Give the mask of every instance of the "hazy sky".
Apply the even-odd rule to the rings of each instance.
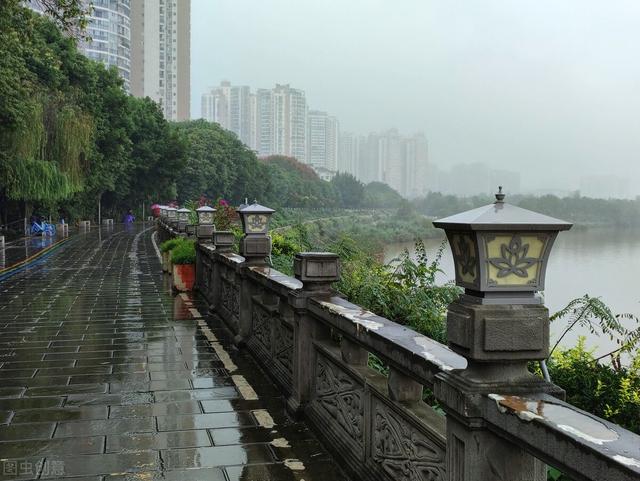
[[[362,133],[396,127],[405,134],[423,130],[430,142],[430,160],[442,168],[456,163],[485,162],[495,167],[522,171],[522,188],[555,187],[577,188],[579,177],[586,173],[620,175],[640,184],[640,0],[192,0],[192,117],[200,117],[200,97],[206,88],[226,79],[235,84],[271,88],[277,81],[305,90],[310,108],[328,111],[338,117],[342,129]]]

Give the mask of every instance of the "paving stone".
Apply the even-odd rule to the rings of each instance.
[[[91,420],[102,419],[106,419],[108,415],[108,408],[105,406],[96,406],[80,407],[68,406],[63,408],[45,409],[18,410],[12,420],[12,424],[21,423],[26,423],[52,421]]]
[[[96,454],[104,452],[105,440],[104,436],[96,436],[94,437],[88,437],[66,438],[43,440],[35,440],[8,442],[0,443],[0,451],[3,457],[14,458],[37,455],[47,455],[54,454],[59,455],[72,454]]]
[[[244,481],[248,480],[263,481],[349,481],[347,477],[333,464],[329,462],[315,463],[303,463],[305,469],[297,471],[293,471],[283,464],[270,464],[226,467],[225,470],[229,481]]]
[[[64,402],[64,398],[60,397],[39,397],[35,398],[18,398],[0,399],[0,410],[15,410],[26,409],[43,408],[60,407]]]
[[[259,464],[274,463],[273,455],[267,445],[255,444],[254,445],[238,446],[205,447],[201,448],[166,450],[160,452],[167,469],[212,467],[253,464]]]
[[[178,416],[162,416],[157,418],[158,431],[173,431],[180,430],[230,427],[253,426],[257,424],[250,412],[229,412],[225,413],[201,414]]]
[[[107,436],[106,452],[122,452],[144,450],[157,450],[171,448],[179,448],[211,446],[212,442],[206,430],[195,430],[191,431],[179,431],[156,433],[140,433],[112,436]]]
[[[158,416],[194,414],[201,414],[202,410],[199,402],[195,401],[184,401],[182,402],[145,404],[124,406],[112,406],[110,412],[109,418],[149,417]]]
[[[136,473],[135,475],[111,476],[105,478],[105,481],[227,481],[223,470],[219,468],[203,468],[201,469],[193,469],[166,471],[162,473],[154,472]],[[253,479],[247,478],[246,481],[261,481],[259,478]]]
[[[56,466],[63,470],[64,476],[83,476],[87,475],[152,471],[160,469],[160,464],[157,452],[139,451],[141,452],[129,453],[88,455],[68,457],[47,457],[43,469],[42,479],[60,478],[60,472],[54,473]]]
[[[0,441],[9,441],[33,439],[48,439],[52,437],[55,427],[55,423],[36,423],[34,424],[20,424],[4,425],[0,426]]]
[[[115,419],[88,421],[68,422],[63,422],[59,423],[55,433],[55,438],[88,435],[97,435],[120,434],[136,432],[155,432],[155,420],[152,418],[141,418],[137,419]]]

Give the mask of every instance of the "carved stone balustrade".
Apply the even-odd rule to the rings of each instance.
[[[213,313],[221,318],[234,334],[238,347],[248,349],[280,388],[292,415],[304,419],[346,469],[357,479],[387,481],[470,480],[545,480],[547,463],[557,467],[576,480],[640,480],[640,437],[561,401],[562,391],[544,382],[522,382],[519,362],[506,362],[501,350],[518,348],[519,339],[492,338],[492,326],[472,322],[470,334],[452,326],[451,335],[463,346],[467,339],[474,350],[479,340],[488,348],[489,365],[515,374],[513,386],[487,381],[480,390],[474,382],[475,359],[486,355],[477,350],[470,354],[470,361],[444,345],[349,302],[331,289],[331,283],[339,279],[340,266],[336,255],[328,253],[300,253],[295,260],[296,279],[283,274],[263,263],[247,262],[222,242],[218,245],[214,243],[197,245],[197,289],[207,300]],[[424,389],[434,392],[447,416],[422,401]],[[389,369],[386,376],[368,366],[371,355]],[[546,343],[545,330],[539,343]]]

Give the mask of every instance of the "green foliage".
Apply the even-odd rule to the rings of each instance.
[[[216,211],[214,214],[214,224],[217,230],[231,230],[234,225],[239,221],[238,215],[235,209],[224,199],[219,199],[215,205]]]
[[[364,201],[365,186],[352,175],[347,173],[338,173],[331,181],[331,183],[339,197],[340,206],[347,208],[359,208]]]
[[[0,2],[0,175],[0,210],[16,211],[16,205],[23,203],[54,213],[64,205],[63,217],[95,217],[98,199],[102,200],[103,214],[118,217],[132,205],[169,196],[175,191],[174,180],[185,164],[185,144],[179,133],[171,129],[158,106],[149,99],[137,99],[126,94],[116,69],[108,70],[100,63],[89,60],[77,50],[74,36],[86,23],[84,2],[77,0],[36,0],[49,15],[45,16],[35,14],[15,0]],[[59,26],[67,31],[63,36]]]
[[[381,182],[373,182],[366,185],[364,189],[362,205],[371,208],[380,208],[385,209],[399,207],[403,199],[399,193],[389,186]]]
[[[186,164],[182,173],[176,177],[178,196],[180,200],[199,198],[202,195],[216,200],[224,192],[230,201],[236,205],[244,201],[245,197],[264,199],[268,176],[265,174],[266,168],[257,159],[254,153],[248,148],[232,133],[225,130],[217,124],[207,122],[203,120],[176,123],[174,127],[176,132],[186,140]]]
[[[83,38],[87,38],[85,31],[88,24],[87,16],[91,13],[92,8],[88,6],[83,0],[27,0],[28,3],[39,5],[42,10],[63,30],[69,35]]]
[[[321,180],[310,166],[301,163],[290,157],[275,155],[261,159],[261,164],[265,169],[265,199],[269,201],[271,205],[277,208],[282,206],[295,207],[337,207],[337,194],[332,184]]]
[[[183,239],[180,237],[174,237],[176,238],[169,239],[161,243],[159,247],[161,252],[166,252],[170,251],[183,242]]]
[[[337,287],[349,300],[393,321],[410,326],[417,331],[440,342],[445,342],[445,316],[447,307],[460,293],[458,288],[450,284],[439,286],[435,283],[444,244],[434,259],[428,259],[422,241],[416,241],[416,255],[414,260],[407,252],[387,265],[382,264],[371,257],[356,251],[343,265],[342,277]],[[347,248],[354,252],[353,246],[347,246],[343,244],[342,249]]]
[[[621,353],[630,351],[635,347],[640,339],[640,327],[633,329],[626,328],[620,320],[625,319],[638,320],[631,314],[614,315],[611,310],[601,299],[584,295],[584,296],[570,301],[567,306],[555,313],[550,318],[551,322],[566,321],[567,326],[556,342],[550,352],[552,354],[568,332],[576,326],[580,326],[588,329],[593,336],[606,335],[619,346],[609,354],[617,356]]]
[[[640,352],[636,352],[630,365],[626,367],[616,364],[604,364],[597,361],[592,352],[585,348],[585,338],[581,337],[574,348],[556,350],[548,362],[548,370],[553,381],[567,391],[567,402],[596,415],[618,424],[630,430],[640,434],[640,370]]]
[[[189,264],[195,264],[196,259],[195,242],[190,240],[182,239],[171,251],[171,260],[172,264],[180,265]]]

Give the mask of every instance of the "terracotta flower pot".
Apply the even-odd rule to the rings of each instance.
[[[173,264],[173,284],[176,290],[183,292],[191,291],[193,288],[195,280],[195,264]]]

